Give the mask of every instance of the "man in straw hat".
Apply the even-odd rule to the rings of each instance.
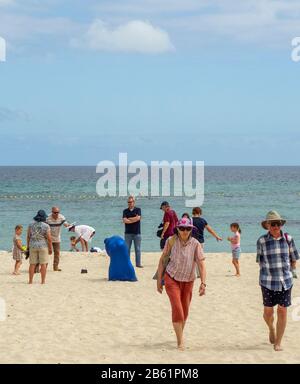
[[[257,261],[260,266],[260,284],[262,292],[264,309],[264,319],[269,329],[269,337],[270,343],[274,345],[274,351],[282,351],[281,342],[285,329],[287,321],[287,307],[291,305],[291,292],[293,284],[293,279],[292,268],[296,268],[296,261],[300,258],[292,237],[286,233],[282,233],[282,227],[286,221],[275,211],[269,211],[265,220],[261,223],[263,228],[267,230],[267,234],[260,237],[257,242]],[[273,307],[277,305],[277,319],[276,330],[274,326],[274,311]]]

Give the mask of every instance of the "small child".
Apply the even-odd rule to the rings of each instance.
[[[22,245],[22,241],[21,237],[23,229],[22,225],[17,225],[15,228],[15,234],[13,238],[13,251],[12,249],[13,255],[13,260],[15,260],[15,266],[13,274],[16,275],[20,275],[20,274],[19,270],[22,264],[23,255],[22,255],[24,247]]]
[[[76,246],[76,238],[75,236],[71,236],[70,239],[70,252],[79,252],[79,250]]]
[[[226,238],[229,242],[230,240],[232,252],[232,262],[236,270],[236,272],[235,276],[240,277],[240,269],[239,260],[241,252],[240,243],[240,237],[241,231],[240,227],[238,223],[232,223],[230,226],[231,231],[234,233],[234,236]]]

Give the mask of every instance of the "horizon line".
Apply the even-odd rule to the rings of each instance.
[[[281,165],[275,164],[269,165],[271,164],[262,164],[258,165],[252,164],[248,165],[240,164],[227,164],[223,165],[217,164],[204,164],[204,167],[299,167],[300,165],[300,164],[285,164]],[[72,164],[74,165],[62,164],[40,165],[32,164],[20,165],[16,164],[16,165],[12,164],[8,165],[1,165],[0,163],[0,168],[3,167],[97,167],[97,163],[96,165],[88,165]],[[147,166],[151,166],[151,164],[147,163],[146,164]],[[116,166],[120,166],[117,164],[116,162]],[[130,165],[130,162],[127,164]],[[197,161],[199,160],[195,160],[195,162]]]

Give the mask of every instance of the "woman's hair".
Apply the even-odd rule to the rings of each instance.
[[[192,211],[192,214],[195,215],[201,215],[202,213],[202,209],[199,207],[194,207]]]
[[[241,230],[239,224],[235,222],[236,223],[231,223],[230,226],[231,229],[233,227],[236,228],[239,233],[241,233]]]
[[[23,229],[23,226],[19,224],[15,226],[15,231],[22,229]]]
[[[181,217],[183,217],[181,218],[185,217],[189,219],[190,219],[190,217],[189,213],[185,212],[186,213],[183,213]]]

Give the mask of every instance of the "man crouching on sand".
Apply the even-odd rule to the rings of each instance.
[[[293,284],[293,278],[292,269],[296,269],[296,261],[300,258],[292,237],[286,233],[283,233],[281,229],[285,222],[276,211],[270,211],[267,215],[265,220],[261,223],[264,229],[268,230],[268,233],[260,237],[257,242],[257,261],[260,266],[260,284],[262,292],[264,309],[264,319],[269,329],[269,337],[270,343],[274,345],[274,351],[282,351],[281,342],[286,327],[287,319],[287,307],[291,305],[291,292]],[[274,327],[274,311],[273,307],[277,305],[277,317],[276,331]]]

